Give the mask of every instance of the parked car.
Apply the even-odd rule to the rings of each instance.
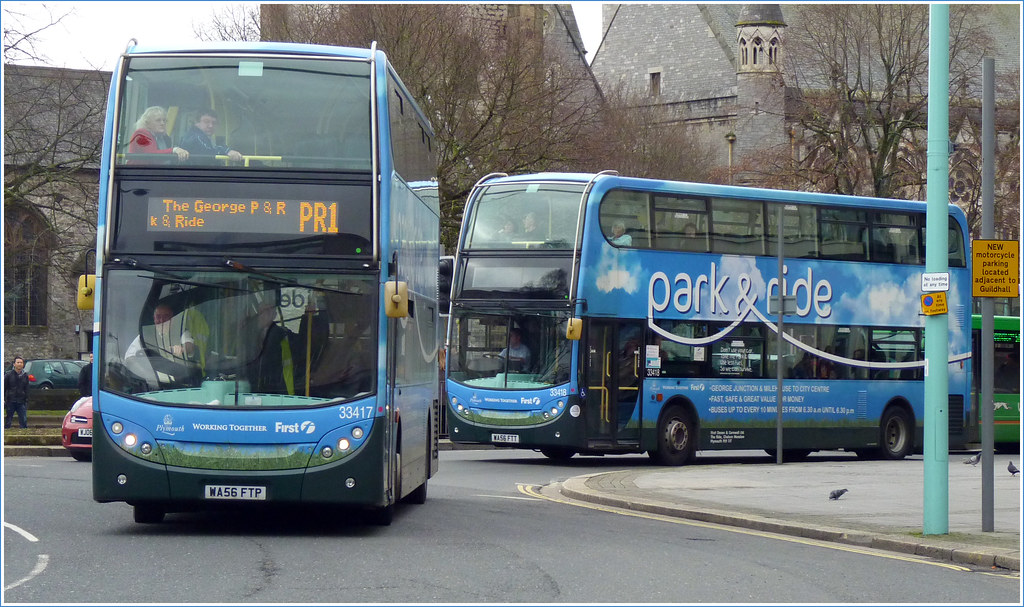
[[[64,418],[62,425],[62,443],[73,458],[79,461],[90,461],[92,456],[93,415],[92,406],[92,396],[86,396],[76,401]]]
[[[67,359],[39,359],[26,361],[25,371],[29,376],[29,389],[58,389],[63,388],[74,389],[78,387],[78,380],[79,374],[86,361]]]

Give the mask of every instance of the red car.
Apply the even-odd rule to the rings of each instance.
[[[76,401],[64,418],[62,425],[62,443],[73,458],[79,461],[90,461],[92,457],[93,420],[92,397],[86,396]]]

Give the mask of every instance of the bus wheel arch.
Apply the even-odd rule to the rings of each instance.
[[[698,416],[695,408],[691,402],[681,397],[668,401],[662,411],[657,422],[654,448],[648,452],[651,458],[661,465],[672,466],[678,466],[683,465],[693,458],[696,451],[699,434]]]
[[[880,434],[878,452],[882,459],[893,460],[900,460],[913,453],[916,422],[910,404],[902,398],[896,398],[888,403],[881,417],[879,430]]]

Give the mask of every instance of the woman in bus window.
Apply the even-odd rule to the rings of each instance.
[[[128,152],[132,153],[155,154],[174,154],[181,160],[185,160],[190,156],[188,151],[172,145],[170,137],[167,132],[167,118],[166,111],[160,106],[151,106],[145,110],[136,123],[136,129],[130,138]]]

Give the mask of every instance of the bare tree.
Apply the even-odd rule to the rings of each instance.
[[[224,4],[214,12],[209,23],[194,24],[193,32],[199,39],[209,41],[257,41],[261,39],[259,7],[253,4]]]
[[[20,31],[4,7],[4,163],[5,263],[5,304],[20,292],[8,289],[24,278],[22,264],[29,263],[36,267],[34,276],[45,284],[51,276],[60,279],[63,287],[70,287],[81,271],[84,257],[95,245],[97,178],[100,162],[103,120],[110,73],[47,67],[12,65],[9,61],[38,56],[32,44],[34,36],[54,24],[30,31]],[[78,313],[66,288],[48,288],[44,292],[51,302],[50,308],[62,318],[76,317]],[[49,326],[61,325],[51,318]]]
[[[614,90],[605,92],[600,116],[601,124],[583,143],[594,163],[602,168],[613,169],[630,176],[704,182],[717,180],[711,169],[718,163],[712,149],[692,128],[677,122],[666,122],[663,108],[650,102],[650,98],[644,95],[628,92],[623,85]]]
[[[918,159],[907,157],[922,153],[916,135],[927,128],[928,68],[928,9],[927,5],[885,4],[865,5],[826,4],[793,6],[800,14],[799,24],[787,32],[789,74],[795,74],[795,84],[802,94],[793,97],[803,152],[797,160],[784,151],[759,169],[761,173],[798,187],[848,194],[890,197],[920,186],[924,174],[917,171]],[[976,74],[988,37],[970,16],[970,7],[953,7],[950,18],[950,78],[952,98],[962,98],[976,89]]]

